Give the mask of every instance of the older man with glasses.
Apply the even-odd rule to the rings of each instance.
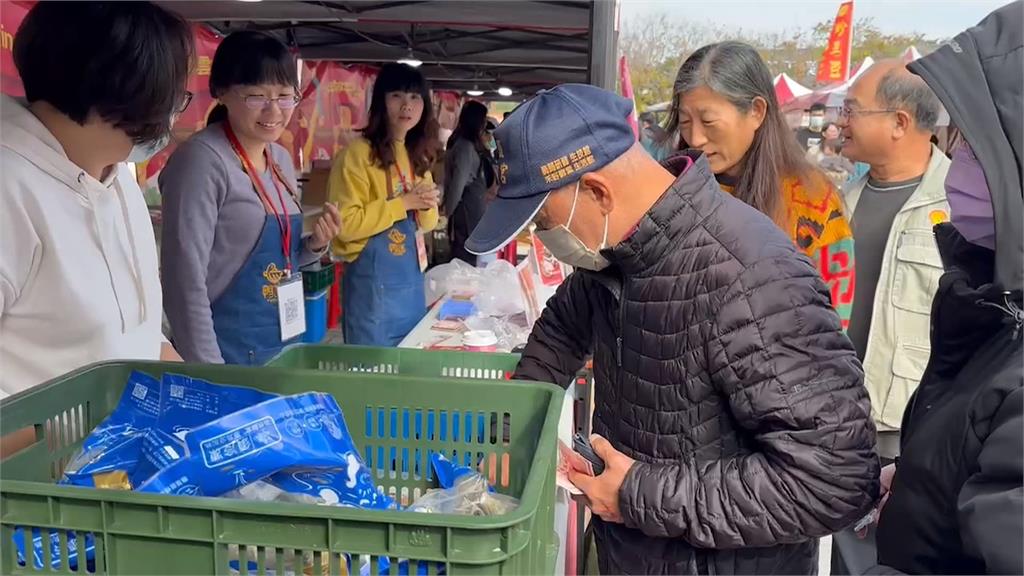
[[[948,219],[948,205],[943,184],[951,161],[930,142],[942,105],[922,79],[910,73],[901,61],[882,61],[871,67],[851,86],[839,118],[843,136],[843,155],[851,161],[867,163],[871,170],[845,190],[859,263],[856,271],[854,304],[848,333],[863,364],[878,436],[878,452],[884,465],[898,457],[900,423],[908,401],[917,386],[929,358],[929,316],[933,297],[943,270],[931,227]],[[859,539],[850,531],[837,534],[833,573],[859,574],[875,563],[871,538]]]

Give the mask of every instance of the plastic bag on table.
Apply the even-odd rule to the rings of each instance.
[[[448,295],[470,297],[479,291],[482,277],[482,271],[461,260],[455,259],[448,263],[437,266],[427,271],[424,275],[426,306],[431,306],[442,298]]]
[[[348,470],[352,461],[358,463],[362,473],[355,473],[353,486],[342,483],[342,488],[362,494],[375,488],[356,450],[340,409],[333,397],[322,393],[307,393],[271,399],[258,405],[230,414],[187,433],[185,439],[187,450],[186,456],[161,470],[142,485],[140,491],[167,494],[217,496],[289,468],[331,468]]]
[[[81,449],[65,467],[64,474],[59,483],[91,487],[128,490],[132,488],[131,479],[139,463],[141,448],[146,431],[155,426],[159,413],[161,390],[160,381],[153,377],[134,370],[130,375],[120,401],[111,414],[98,425],[86,438]]]
[[[482,316],[494,316],[498,317],[513,315],[525,311],[517,270],[510,262],[503,260],[498,260],[491,263],[482,270],[479,290],[473,298],[473,302]]]
[[[413,512],[466,515],[473,516],[493,516],[505,514],[519,506],[519,500],[510,496],[490,492],[488,481],[481,475],[476,472],[459,476],[450,488],[433,489],[426,492],[406,510]]]
[[[487,316],[473,316],[466,319],[463,323],[468,330],[479,331],[490,331],[494,333],[497,339],[497,349],[501,352],[508,352],[526,343],[532,329],[526,326],[524,314],[517,314],[510,316],[491,317]]]

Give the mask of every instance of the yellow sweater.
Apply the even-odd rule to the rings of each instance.
[[[330,200],[338,205],[341,217],[340,231],[332,243],[333,254],[346,262],[354,262],[371,237],[386,231],[394,224],[408,217],[401,199],[401,179],[395,167],[391,167],[391,182],[395,192],[387,194],[387,173],[371,159],[371,145],[364,137],[354,141],[336,157],[329,176],[328,185]],[[410,186],[419,181],[434,183],[430,171],[420,178],[414,175],[404,143],[396,142],[394,146],[396,160]],[[438,224],[438,209],[420,210],[418,220],[421,231],[432,231]]]

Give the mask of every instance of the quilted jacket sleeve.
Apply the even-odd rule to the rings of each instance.
[[[872,505],[878,494],[879,462],[874,449],[875,432],[861,368],[829,302],[827,288],[806,262],[789,257],[763,260],[747,268],[732,284],[721,301],[706,341],[708,370],[715,390],[726,397],[736,425],[746,431],[751,452],[737,457],[714,460],[687,459],[674,464],[635,464],[619,492],[624,523],[651,536],[683,538],[696,547],[713,548],[756,547],[803,541],[835,532],[858,520]]]
[[[556,384],[567,388],[576,374],[582,368],[590,352],[592,339],[591,307],[586,288],[587,281],[581,273],[574,273],[558,288],[554,296],[548,301],[542,314],[535,324],[513,378]]]
[[[1024,574],[1024,555],[1019,540],[1024,528],[1024,464],[1021,451],[1021,439],[1024,435],[1024,416],[1021,411],[1024,404],[1024,389],[1017,388],[1004,399],[992,418],[977,461],[977,467],[961,489],[958,500],[958,514],[965,551],[983,560],[988,574]],[[1019,384],[1019,364],[1013,375]]]

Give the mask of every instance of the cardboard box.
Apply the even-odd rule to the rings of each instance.
[[[306,206],[321,206],[328,201],[329,196],[328,191],[328,180],[330,172],[330,165],[325,168],[314,165],[313,169],[306,176],[305,180],[302,185],[302,204]]]

